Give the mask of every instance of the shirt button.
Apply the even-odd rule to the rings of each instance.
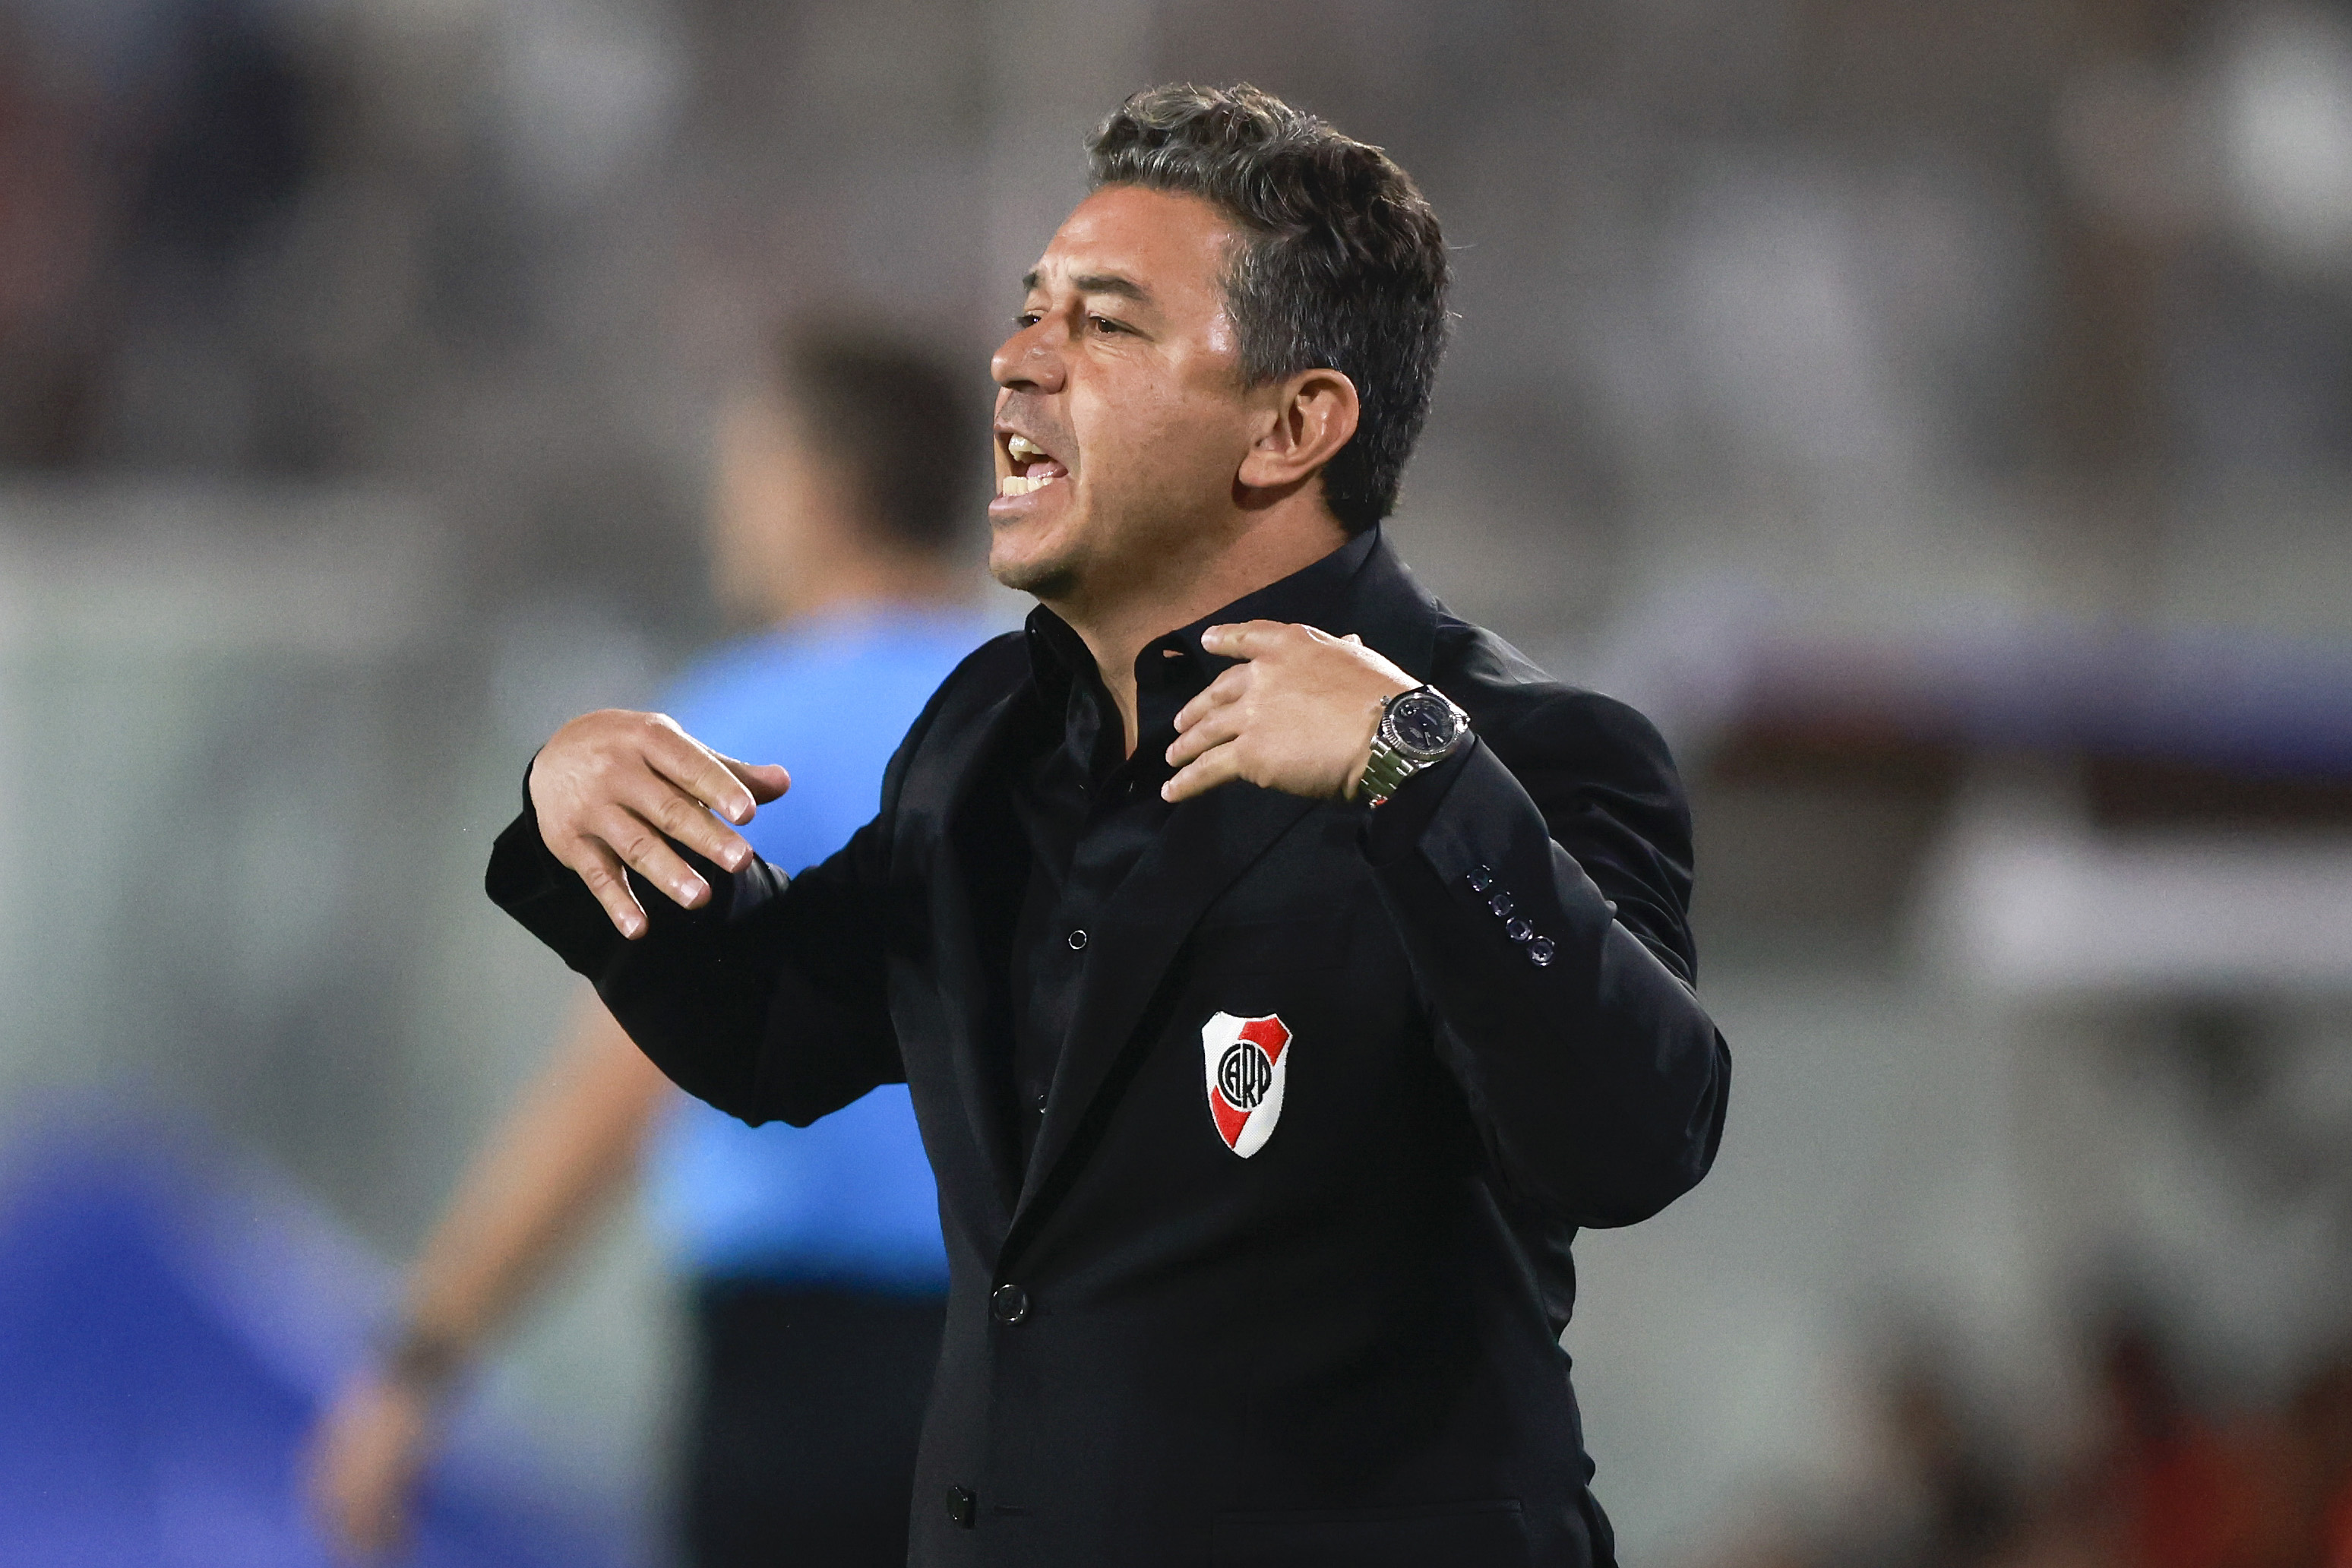
[[[1008,1325],[1017,1324],[1025,1320],[1029,1310],[1029,1300],[1024,1291],[1017,1285],[1007,1283],[997,1288],[991,1299],[992,1310],[999,1321]]]
[[[960,1486],[952,1486],[947,1489],[946,1502],[948,1516],[956,1526],[967,1529],[973,1528],[976,1517],[976,1494],[970,1489]]]
[[[1066,939],[1067,946],[1073,951],[1083,951],[1088,944],[1088,934],[1084,929],[1074,929],[1068,934]]]

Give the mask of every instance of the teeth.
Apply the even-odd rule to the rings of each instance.
[[[1045,455],[1043,449],[1028,438],[1017,434],[1010,437],[1007,443],[1008,454],[1016,461],[1033,460]]]
[[[1014,496],[1027,494],[1057,481],[1063,476],[1057,475],[1045,476],[1034,479],[1017,475],[1004,477],[999,480],[999,496]]]

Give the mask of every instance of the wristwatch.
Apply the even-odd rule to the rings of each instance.
[[[1468,714],[1433,686],[1423,685],[1386,699],[1371,741],[1370,755],[1356,792],[1374,807],[1383,804],[1405,780],[1449,757],[1464,744],[1471,731]]]

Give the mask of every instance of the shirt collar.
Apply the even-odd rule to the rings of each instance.
[[[1139,695],[1179,683],[1196,690],[1234,661],[1206,653],[1200,636],[1210,626],[1259,619],[1305,624],[1339,635],[1356,628],[1349,625],[1355,580],[1378,546],[1381,530],[1378,524],[1355,535],[1324,557],[1190,624],[1151,639],[1137,655],[1135,673]],[[1027,617],[1027,637],[1034,676],[1040,689],[1049,693],[1065,693],[1076,676],[1093,673],[1091,654],[1073,628],[1057,615],[1041,604]]]

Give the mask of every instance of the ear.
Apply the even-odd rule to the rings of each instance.
[[[1238,484],[1255,489],[1292,489],[1321,470],[1355,435],[1360,416],[1359,393],[1348,376],[1328,367],[1302,372],[1272,388],[1265,425],[1245,455],[1236,476]]]

